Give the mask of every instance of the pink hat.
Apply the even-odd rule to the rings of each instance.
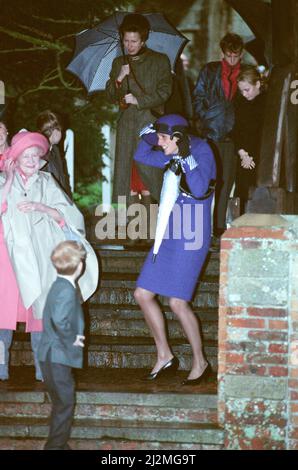
[[[11,146],[4,151],[0,164],[3,168],[5,159],[11,159],[15,160],[19,157],[22,152],[28,148],[35,146],[41,148],[42,152],[43,152],[42,157],[48,152],[49,148],[49,143],[46,137],[37,132],[21,131],[14,135],[11,141]]]

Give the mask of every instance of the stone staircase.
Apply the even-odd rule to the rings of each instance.
[[[217,387],[215,373],[208,384],[195,387],[181,387],[181,383],[191,365],[191,351],[178,322],[170,311],[165,299],[160,298],[167,321],[171,346],[180,361],[180,367],[176,376],[150,384],[142,381],[143,370],[152,368],[156,355],[155,347],[140,310],[134,301],[133,294],[136,278],[146,255],[146,250],[110,250],[94,245],[100,257],[102,275],[100,288],[88,302],[88,350],[86,354],[86,368],[77,374],[78,389],[76,410],[72,436],[72,447],[78,449],[206,449],[223,447],[223,433],[217,424]],[[0,449],[41,449],[47,433],[47,419],[49,415],[50,403],[42,384],[33,382],[33,360],[28,335],[19,330],[15,335],[12,351],[12,380],[0,384]],[[206,355],[215,372],[217,368],[217,309],[219,258],[218,253],[210,253],[193,302],[195,312],[200,320]]]
[[[109,251],[101,250],[100,255],[102,266],[102,274],[101,288],[89,301],[90,331],[89,364],[93,366],[105,367],[151,368],[154,363],[156,355],[155,346],[144,321],[142,312],[136,304],[133,295],[135,287],[135,281],[140,270],[147,252],[137,251]],[[194,300],[195,313],[202,319],[202,331],[204,336],[205,352],[213,368],[217,370],[217,307],[218,285],[218,253],[212,253],[206,267],[204,275],[198,287]],[[159,297],[166,317],[173,351],[180,359],[180,369],[187,370],[191,368],[191,351],[178,322],[169,309],[166,299]]]
[[[96,450],[169,449],[184,450],[207,449],[218,449],[222,447],[222,432],[217,425],[217,400],[215,384],[211,382],[200,389],[200,393],[190,393],[178,388],[173,378],[156,384],[144,384],[132,369],[114,371],[91,368],[78,374],[78,387],[74,426],[72,432],[71,446],[75,449]],[[42,449],[48,431],[47,424],[50,409],[50,403],[41,383],[33,383],[33,368],[19,371],[15,367],[10,385],[0,384],[0,449]]]

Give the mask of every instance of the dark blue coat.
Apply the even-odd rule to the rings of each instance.
[[[199,119],[202,136],[216,141],[222,141],[231,131],[234,124],[234,115],[233,102],[226,99],[221,79],[222,71],[222,67],[221,62],[210,62],[203,67],[200,73],[193,93],[194,97],[194,109],[195,117]]]
[[[78,294],[74,286],[66,279],[58,276],[51,288],[48,294],[43,315],[43,330],[38,352],[38,359],[45,362],[48,351],[51,350],[51,362],[61,364],[75,368],[82,368],[83,362],[83,347],[73,345],[77,335],[84,335],[84,317]]]

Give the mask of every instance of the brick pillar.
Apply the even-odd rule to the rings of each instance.
[[[219,317],[219,421],[225,430],[225,448],[230,449],[298,449],[298,217],[255,214],[246,214],[235,221],[232,228],[226,231],[221,242]]]
[[[289,421],[288,448],[298,450],[298,242],[296,239],[291,248],[297,252],[292,254],[291,278],[290,281],[290,295],[289,324],[289,405]]]

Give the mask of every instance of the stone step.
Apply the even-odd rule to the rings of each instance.
[[[145,322],[143,313],[137,305],[132,306],[122,305],[112,306],[107,303],[102,305],[92,305],[88,312],[88,322],[89,334],[93,336],[98,335],[102,336],[123,337],[146,337],[151,336],[149,329]],[[218,332],[218,309],[196,308],[194,312],[201,326],[201,332],[204,340],[211,340],[216,341]],[[174,313],[167,306],[163,308],[168,328],[169,337],[175,339],[186,337],[185,336],[181,326]],[[17,332],[25,333],[25,324],[20,322],[17,326]]]
[[[76,372],[77,391],[74,427],[70,444],[74,449],[97,450],[151,450],[188,450],[219,449],[223,448],[223,431],[217,426],[217,383],[215,374],[211,375],[207,382],[193,387],[181,387],[181,380],[185,377],[185,373],[180,371],[163,379],[148,382],[143,380],[144,370],[123,370],[85,368]],[[50,402],[43,383],[34,381],[34,367],[11,367],[10,372],[10,381],[0,383],[0,449],[31,450],[42,449],[48,432],[48,419],[50,411]]]
[[[136,368],[134,369],[145,368],[151,369],[156,361],[156,348],[152,337],[135,337],[131,338],[117,337],[103,337],[97,336],[90,338],[90,344],[88,350],[88,363],[90,367]],[[191,370],[192,356],[190,345],[184,340],[178,339],[170,340],[173,352],[179,358],[181,370]],[[204,350],[207,358],[214,370],[217,370],[217,342],[207,340],[204,344]]]
[[[106,276],[103,277],[99,288],[92,297],[88,301],[89,307],[93,304],[106,304],[117,305],[121,304],[130,305],[137,305],[133,295],[135,288],[135,282],[136,276],[133,274],[126,274],[124,277],[122,273],[117,274],[113,273],[108,279]],[[199,307],[216,308],[218,305],[218,277],[214,276],[205,276],[203,280],[199,282],[195,292],[192,304],[195,307]],[[162,296],[158,296],[162,305],[168,305],[168,299]]]
[[[101,270],[106,273],[108,272],[139,273],[141,269],[148,252],[147,250],[134,251],[124,250],[107,250],[100,248],[95,245],[94,247],[100,257],[101,265]],[[219,269],[219,253],[209,253],[203,270],[206,275],[218,275]]]
[[[101,336],[97,335],[89,337],[88,346],[88,365],[92,367],[101,368],[116,368],[151,369],[155,363],[156,357],[156,349],[152,337],[121,337]],[[28,365],[33,365],[33,355],[31,349],[30,338],[28,334],[22,333],[16,333],[11,350],[11,364],[15,366]],[[183,339],[171,339],[170,342],[174,354],[178,356],[181,370],[191,370],[192,355],[190,345]],[[217,370],[217,341],[204,341],[204,348],[205,354],[213,369]]]
[[[98,370],[91,368],[76,371],[77,390],[75,416],[70,444],[74,449],[131,450],[146,449],[165,450],[218,449],[223,448],[223,431],[217,426],[217,386],[216,377],[213,373],[207,383],[190,387],[181,387],[181,380],[185,377],[185,373],[180,371],[163,379],[148,382],[143,380],[140,370],[124,369],[117,370],[109,369]],[[10,381],[0,383],[0,449],[30,450],[42,449],[48,431],[48,419],[50,411],[50,402],[43,383],[34,381],[34,367],[12,367],[10,371]]]
[[[108,304],[102,305],[90,305],[89,312],[89,330],[91,335],[124,336],[130,336],[147,337],[151,334],[147,325],[145,322],[143,313],[138,306],[134,306],[118,305],[112,306]],[[217,309],[203,309],[196,308],[194,312],[200,323],[204,340],[217,340],[218,326],[218,313]],[[184,337],[184,333],[180,324],[175,315],[171,311],[168,306],[164,310],[170,339],[171,338],[180,338]]]
[[[101,273],[100,286],[101,288],[108,287],[114,288],[116,287],[120,287],[135,288],[135,284],[138,278],[138,273],[107,272],[109,273]],[[212,289],[216,289],[218,285],[219,279],[218,275],[207,275],[205,274],[199,279],[197,287],[202,286],[204,290]]]
[[[123,440],[143,443],[151,442],[185,444],[223,445],[223,430],[216,425],[208,424],[182,423],[162,423],[154,421],[138,422],[127,420],[108,420],[90,419],[75,419],[72,428],[71,438],[83,440],[87,439],[106,440]],[[26,439],[31,438],[35,439],[46,438],[48,434],[48,420],[44,418],[1,418],[0,427],[0,438],[13,439],[19,438]]]
[[[108,439],[104,437],[101,439],[70,439],[69,444],[73,450],[98,451],[105,451],[109,452],[114,451],[152,451],[156,450],[163,451],[186,451],[209,450],[223,450],[224,446],[222,442],[218,444],[205,444],[170,442],[147,441],[116,439]],[[42,450],[45,443],[45,439],[31,438],[0,438],[0,450]],[[219,440],[219,432],[216,439]],[[84,462],[86,457],[84,453]]]
[[[110,304],[114,306],[121,304],[130,305],[137,305],[133,295],[134,287],[129,288],[121,287],[116,288],[112,289],[109,287],[102,287],[91,297],[88,303],[93,309],[93,304]],[[208,308],[217,308],[218,306],[218,286],[212,290],[208,290],[204,291],[203,289],[211,286],[200,286],[196,291],[194,298],[192,302],[193,307]],[[163,306],[168,306],[168,299],[161,296],[159,296],[159,300]]]
[[[203,394],[191,395],[183,393],[141,393],[77,391],[76,398],[75,418],[79,420],[85,419],[116,420],[123,420],[137,422],[163,422],[170,423],[181,422],[186,423],[217,424],[217,394]],[[49,398],[46,392],[38,391],[4,391],[0,390],[0,422],[5,418],[46,418],[50,415],[51,406]]]

